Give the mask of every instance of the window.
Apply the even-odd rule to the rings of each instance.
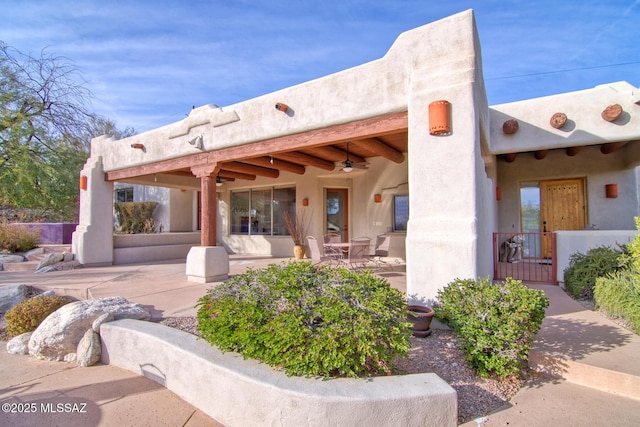
[[[296,188],[276,188],[273,193],[273,219],[274,217],[273,235],[289,235],[288,231],[285,225],[284,218],[284,212],[290,212],[295,215],[296,209]]]
[[[394,195],[393,208],[393,231],[407,232],[407,224],[409,217],[409,195]]]
[[[251,190],[251,207],[250,211],[251,225],[251,234],[271,235],[271,189],[265,190]]]
[[[116,202],[133,202],[133,188],[121,188],[123,189],[118,189],[115,191],[116,195]]]
[[[285,211],[295,212],[295,187],[283,188],[256,189],[239,191],[232,191],[230,216],[231,224],[231,234],[258,235],[288,235],[284,222],[283,215]]]

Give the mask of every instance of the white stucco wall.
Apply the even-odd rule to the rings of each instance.
[[[550,152],[543,160],[536,160],[532,153],[520,154],[513,163],[499,161],[498,186],[502,187],[502,199],[499,203],[499,231],[520,231],[520,195],[519,190],[521,182],[553,179],[576,178],[586,177],[587,215],[587,225],[594,225],[601,230],[635,230],[634,216],[640,215],[638,208],[638,173],[636,169],[625,169],[624,164],[628,156],[625,148],[607,155],[601,153],[598,146],[584,147],[577,156],[568,157],[563,150]],[[619,198],[611,199],[605,198],[605,185],[611,183],[618,184]]]

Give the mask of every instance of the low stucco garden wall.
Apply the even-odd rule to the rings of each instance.
[[[570,256],[578,252],[585,254],[588,250],[603,246],[609,246],[618,250],[618,245],[622,245],[631,242],[637,234],[637,230],[584,230],[580,231],[556,231],[556,249],[558,265],[557,270],[557,282],[564,286],[564,270],[569,266]]]
[[[117,265],[158,261],[185,258],[192,247],[200,245],[200,232],[180,232],[178,233],[138,234],[114,234],[113,239],[114,250],[113,257],[113,264]]]
[[[130,320],[122,320],[101,325],[102,362],[135,372],[159,383],[213,418],[227,426],[265,425],[298,426],[352,425],[457,426],[457,398],[455,390],[435,374],[419,374],[361,379],[335,379],[327,380],[292,377],[254,360],[245,360],[236,353],[222,353],[194,335],[172,328],[149,322]]]
[[[72,240],[72,235],[78,225],[74,223],[14,223],[14,226],[17,226],[39,231],[41,236],[40,239],[40,243],[45,245],[60,244],[71,244]]]

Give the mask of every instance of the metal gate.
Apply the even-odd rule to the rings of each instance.
[[[551,284],[557,284],[556,276],[557,266],[556,243],[556,234],[551,232],[532,232],[512,233],[497,232],[493,234],[494,280],[503,280],[508,277],[528,282]]]

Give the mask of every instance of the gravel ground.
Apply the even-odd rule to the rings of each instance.
[[[461,424],[485,415],[505,405],[524,385],[526,381],[521,379],[511,378],[505,380],[491,379],[484,379],[474,374],[463,357],[459,347],[459,343],[452,331],[437,329],[433,329],[432,334],[425,338],[411,337],[412,345],[408,359],[402,359],[397,362],[399,373],[435,373],[453,387],[458,395],[458,422]],[[197,335],[196,329],[197,320],[191,317],[177,318],[164,318],[160,323]],[[527,371],[526,376],[533,375]]]

